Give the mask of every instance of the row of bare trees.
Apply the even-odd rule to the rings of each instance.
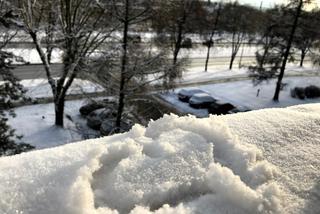
[[[117,93],[118,101],[115,125],[119,130],[126,98],[129,94],[140,90],[151,81],[162,79],[164,86],[173,87],[175,78],[180,77],[185,60],[179,55],[190,34],[200,35],[207,48],[207,60],[204,66],[206,71],[210,56],[210,51],[219,40],[228,38],[231,48],[229,69],[232,69],[234,61],[241,47],[247,43],[259,43],[263,48],[263,53],[257,53],[257,59],[258,69],[252,69],[254,78],[274,77],[280,70],[277,92],[279,89],[287,61],[294,47],[301,51],[301,66],[307,53],[319,38],[317,32],[299,26],[299,21],[304,20],[308,23],[315,23],[316,13],[302,11],[303,6],[309,2],[298,0],[292,1],[289,7],[265,10],[261,10],[234,2],[228,3],[194,0],[168,0],[162,1],[132,0],[102,0],[98,1],[86,0],[17,0],[9,2],[13,9],[18,15],[17,27],[24,30],[30,37],[42,61],[54,98],[56,121],[56,125],[63,126],[64,105],[66,95],[75,78],[79,77],[80,73],[94,73],[97,80],[103,80],[105,85]],[[63,52],[63,69],[58,78],[53,78],[51,62],[52,51],[56,48]],[[150,45],[140,42],[141,38],[133,33],[139,31],[150,31],[156,35]],[[286,41],[281,48],[283,54],[270,61],[270,57],[275,55],[280,40]],[[285,22],[284,24],[296,27],[282,26],[276,19]],[[293,16],[285,15],[291,11],[296,11]],[[290,29],[288,33],[282,33],[283,29]],[[276,66],[265,66],[270,63]],[[274,100],[278,100],[276,94]]]

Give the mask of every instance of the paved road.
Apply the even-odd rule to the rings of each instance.
[[[22,80],[25,79],[31,79],[42,78],[46,78],[46,76],[44,68],[42,64],[31,64],[29,65],[20,65],[15,68],[13,72],[18,78]],[[53,74],[54,77],[58,76],[58,75],[62,70],[62,64],[52,64],[52,68]]]
[[[21,65],[16,67],[13,72],[19,79],[29,79],[42,78],[46,78],[45,70],[44,69],[42,64],[30,64],[28,65]],[[219,69],[223,68],[227,69],[229,66],[230,57],[216,57],[215,58],[211,58],[209,62],[209,69],[219,68]],[[189,69],[196,68],[203,68],[204,70],[205,58],[191,58],[189,61],[190,63],[187,68]],[[241,65],[247,66],[253,64],[255,61],[255,57],[251,56],[246,56],[241,59]],[[58,74],[62,71],[62,64],[52,64],[52,68],[53,74],[54,77],[59,75]],[[240,57],[238,57],[234,62],[234,68],[238,68],[240,59]]]
[[[25,79],[46,78],[45,70],[44,69],[42,64],[30,64],[28,65],[20,65],[15,68],[13,72],[18,78],[22,80]],[[209,64],[209,68],[217,66],[221,67],[222,65],[228,68],[230,59],[227,57],[220,57],[218,58],[214,58],[210,59]],[[188,67],[189,68],[200,67],[204,67],[205,59],[206,58],[192,58],[194,59],[190,59],[190,63]],[[54,77],[59,75],[58,74],[62,71],[62,64],[52,64],[52,68],[53,74]],[[241,60],[243,65],[247,65],[253,62],[254,62],[254,57],[245,57]],[[238,67],[239,61],[239,59],[236,59],[234,63],[234,68]]]

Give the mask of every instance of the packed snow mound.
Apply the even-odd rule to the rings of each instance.
[[[292,136],[288,136],[288,144],[299,135],[300,128],[305,128],[304,124],[294,127],[287,127],[285,121],[296,114],[301,118],[304,114],[320,130],[320,105],[313,105],[281,110],[270,110],[219,117],[213,116],[203,119],[198,119],[192,116],[182,117],[167,115],[157,121],[151,121],[147,128],[137,125],[128,133],[37,151],[0,159],[0,213],[49,214],[89,214],[130,213],[134,214],[155,213],[163,214],[206,213],[288,213],[300,209],[287,202],[288,194],[296,194],[285,189],[286,176],[290,176],[282,172],[281,164],[271,164],[272,160],[264,158],[264,149],[257,140],[264,133],[248,134],[242,137],[240,132],[236,134],[237,129],[248,128],[253,133],[255,117],[264,116],[267,120],[265,127],[281,123],[281,131],[293,128]],[[315,197],[319,197],[319,191],[313,189]],[[268,144],[269,137],[265,137],[263,144]],[[233,118],[237,127],[231,125]],[[299,136],[303,140],[308,136]],[[240,124],[242,119],[247,124]],[[311,205],[314,212],[316,207]]]

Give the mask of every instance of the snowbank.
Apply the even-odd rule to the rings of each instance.
[[[320,163],[318,159],[320,151],[320,104],[282,109],[272,109],[220,117],[214,116],[204,119],[198,119],[192,116],[180,118],[174,115],[168,116],[149,124],[147,128],[136,125],[129,133],[38,151],[0,159],[0,213],[62,213],[66,214],[149,213],[271,213],[317,213],[319,196]],[[301,151],[309,151],[311,156],[303,156],[305,161],[309,160],[308,164],[302,160]],[[296,172],[298,164],[303,164],[304,170]],[[285,153],[280,147],[286,147]],[[292,144],[299,148],[291,148]],[[299,178],[293,177],[299,173]],[[294,125],[295,118],[298,123]]]

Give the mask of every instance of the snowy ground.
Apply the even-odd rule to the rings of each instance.
[[[38,53],[37,53],[36,49],[30,48],[7,48],[6,51],[14,53],[16,56],[21,57],[27,62],[31,63],[32,64],[37,64],[42,63]],[[185,57],[187,56],[191,58],[206,58],[207,53],[207,49],[205,46],[201,45],[196,45],[194,48],[190,49],[181,49],[180,56],[181,57]],[[229,58],[231,55],[231,46],[223,45],[224,46],[221,45],[217,46],[211,50],[211,57],[215,58],[220,57],[225,57]],[[52,54],[52,63],[61,63],[62,59],[63,51],[56,49],[55,48]],[[257,47],[253,46],[245,46],[243,54],[245,56],[250,56],[254,57],[257,49]],[[242,53],[239,53],[239,57],[240,55]]]
[[[14,53],[15,56],[21,57],[25,60],[24,61],[28,62],[32,64],[37,64],[42,63],[42,62],[36,49],[26,48],[7,48],[6,51]],[[54,49],[52,53],[52,56],[51,63],[61,63],[62,61],[62,56],[63,52],[57,49]],[[44,51],[46,50],[44,49],[43,49]],[[19,62],[18,64],[20,64]]]
[[[224,83],[217,84],[201,85],[197,87],[205,91],[217,99],[224,101],[229,102],[237,106],[247,107],[252,110],[259,109],[274,107],[285,107],[299,104],[312,103],[319,103],[320,99],[308,99],[302,100],[293,98],[290,96],[290,92],[291,88],[298,87],[305,87],[311,85],[315,85],[320,87],[320,76],[316,76],[312,77],[290,77],[284,78],[284,83],[288,84],[284,90],[280,94],[280,102],[276,103],[271,100],[274,94],[276,80],[269,81],[255,87],[250,80]],[[193,109],[186,103],[179,101],[177,95],[180,89],[177,89],[173,92],[163,94],[160,96],[169,103],[177,108],[181,112],[193,114],[200,117],[205,117],[209,115],[206,109]],[[256,97],[258,88],[260,91],[259,97]]]
[[[183,73],[183,78],[177,82],[181,84],[182,84],[207,82],[211,80],[215,80],[222,79],[231,78],[248,77],[249,73],[248,72],[248,68],[244,67],[240,69],[239,68],[235,68],[231,70],[227,69],[225,64],[224,66],[210,66],[207,72],[204,72],[204,66],[200,67],[189,67],[186,72]],[[306,66],[305,67],[301,67],[297,65],[291,63],[287,68],[286,71],[286,75],[311,75],[315,76],[320,75],[319,69],[318,67],[314,67],[310,64],[306,64]]]
[[[85,102],[84,100],[80,100],[76,101],[67,101],[65,105],[65,114],[70,116],[73,121],[67,118],[64,119],[65,123],[65,127],[64,129],[53,126],[55,120],[54,109],[54,104],[45,104],[26,106],[20,107],[14,109],[17,116],[14,118],[9,118],[9,124],[15,129],[17,134],[23,135],[22,142],[30,144],[34,146],[38,149],[48,148],[73,142],[79,141],[85,138],[96,136],[97,133],[93,132],[95,131],[90,132],[86,125],[86,120],[80,116],[79,109]]]
[[[26,96],[33,98],[43,98],[52,97],[52,91],[48,82],[46,79],[29,79],[27,80],[23,80],[19,82],[24,86],[24,87],[27,91]],[[68,94],[81,94],[88,93],[101,92],[105,90],[99,85],[95,83],[93,83],[87,80],[75,79],[68,91]]]
[[[62,213],[66,214],[149,213],[183,214],[190,213],[220,213],[236,214],[247,213],[302,213],[315,214],[319,213],[320,188],[319,190],[320,150],[320,105],[308,105],[284,109],[271,109],[219,117],[215,116],[203,119],[188,117],[167,116],[155,122],[151,122],[147,128],[136,126],[128,133],[45,150],[37,151],[0,159],[0,213],[49,214]]]

